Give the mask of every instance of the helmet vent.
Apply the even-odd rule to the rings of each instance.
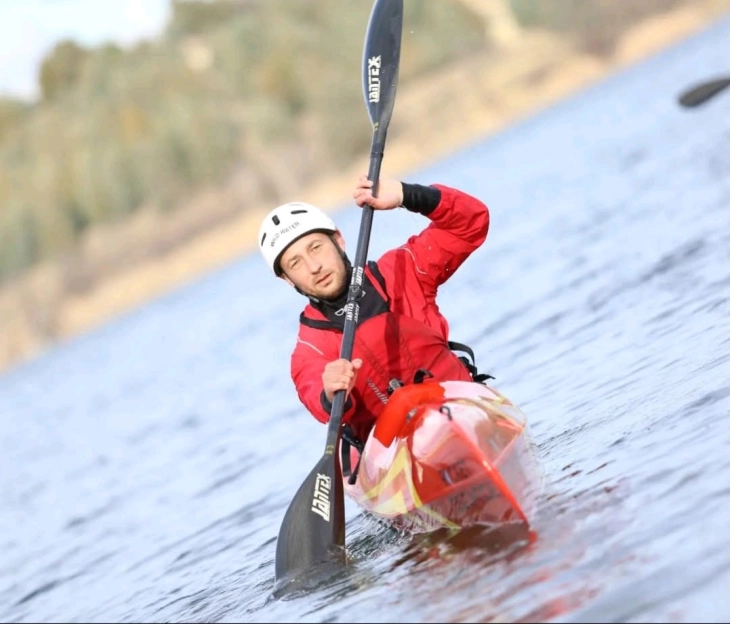
[[[261,239],[260,246],[263,246],[264,242],[266,238],[267,234],[265,231]]]
[[[291,213],[292,215],[299,214],[307,213],[308,211],[305,209],[300,209],[296,210],[292,210]]]
[[[280,220],[278,216],[277,215],[273,215],[272,218],[273,223],[277,226],[280,224]]]

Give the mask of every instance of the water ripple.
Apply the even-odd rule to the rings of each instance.
[[[480,368],[497,376],[496,386],[525,410],[547,481],[531,531],[441,532],[415,537],[392,530],[347,502],[349,564],[307,591],[279,599],[273,578],[276,536],[289,500],[322,452],[326,429],[303,411],[289,377],[289,354],[295,340],[301,298],[283,282],[272,280],[257,257],[246,258],[0,377],[0,620],[87,622],[271,622],[726,621],[730,615],[730,486],[730,383],[730,230],[726,214],[730,198],[730,120],[722,101],[689,114],[675,106],[675,94],[687,84],[727,69],[728,19],[708,31],[411,177],[412,181],[449,183],[482,197],[490,205],[492,226],[487,242],[442,289],[438,304],[450,320],[452,337],[475,346]],[[374,219],[371,257],[401,243],[428,220],[404,210]],[[337,217],[347,240],[356,241],[360,211],[348,205]]]

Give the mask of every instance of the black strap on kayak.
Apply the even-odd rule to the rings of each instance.
[[[348,482],[351,485],[355,484],[361,460],[364,443],[357,438],[349,425],[345,425],[342,430],[341,441],[341,456],[342,472],[343,476],[349,477]],[[358,461],[353,471],[351,471],[350,453],[351,447],[355,447],[359,454]]]
[[[413,383],[416,384],[422,383],[426,378],[433,378],[434,376],[429,370],[425,369],[418,369],[414,375]]]
[[[475,356],[473,350],[465,344],[454,341],[448,341],[449,350],[465,352],[468,356],[459,356],[459,358],[466,367],[475,382],[482,383],[486,382],[489,379],[494,379],[495,377],[486,373],[478,373]]]

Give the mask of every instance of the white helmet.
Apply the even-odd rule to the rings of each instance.
[[[270,268],[278,277],[281,273],[279,262],[281,256],[288,246],[301,237],[312,232],[323,232],[334,233],[338,230],[333,220],[322,210],[310,204],[299,202],[291,202],[280,206],[270,211],[261,223],[258,236],[259,248],[266,262]]]

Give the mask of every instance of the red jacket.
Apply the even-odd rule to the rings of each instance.
[[[368,263],[362,289],[373,288],[383,301],[381,309],[368,319],[361,316],[355,335],[353,358],[361,358],[363,362],[343,415],[343,422],[349,423],[357,437],[364,440],[387,399],[388,382],[393,378],[410,383],[418,369],[427,369],[438,380],[471,380],[471,376],[464,364],[448,346],[449,327],[436,302],[437,290],[486,239],[489,225],[489,211],[483,203],[470,195],[444,185],[431,185],[441,191],[440,203],[426,216],[432,221],[421,233],[410,237],[404,245],[386,252],[376,263]],[[297,342],[291,357],[291,374],[300,400],[316,419],[324,423],[329,421],[328,403],[324,397],[321,375],[326,364],[340,357],[342,330],[327,321],[327,317],[310,303],[301,315]]]

